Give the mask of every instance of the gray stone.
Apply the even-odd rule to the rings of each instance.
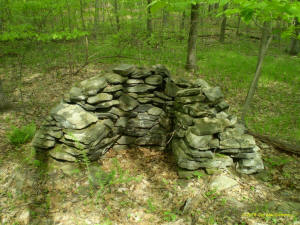
[[[159,98],[155,97],[153,98],[152,99],[152,100],[154,104],[165,105],[166,104],[164,100],[163,100]]]
[[[84,94],[86,94],[90,96],[95,95],[102,90],[107,86],[107,83],[105,77],[96,76],[86,80],[82,81],[80,84]]]
[[[188,114],[181,113],[177,111],[175,111],[175,115],[176,121],[177,121],[184,126],[192,126],[194,124],[193,120],[192,116],[191,118]]]
[[[174,97],[175,97],[177,92],[179,89],[174,82],[171,82],[173,81],[169,78],[168,78],[164,80],[166,81],[166,83],[164,92],[167,96]]]
[[[136,99],[142,95],[138,95],[137,93],[128,93],[129,96]]]
[[[158,64],[156,65],[155,65],[151,67],[151,71],[152,71],[156,74],[162,75],[162,76],[166,77],[170,76],[170,72],[169,71],[164,65]]]
[[[224,168],[229,167],[233,165],[233,159],[230,157],[225,155],[217,154],[216,153],[215,158],[207,160],[206,162],[202,162],[199,167],[204,168]]]
[[[236,168],[237,171],[244,174],[251,174],[259,172],[265,169],[264,168],[263,162],[261,158],[257,153],[256,156],[257,157],[250,159],[242,159],[238,161]]]
[[[122,76],[127,76],[134,72],[135,71],[135,67],[136,66],[127,64],[124,64],[120,65],[114,68],[113,71],[113,72]]]
[[[114,114],[110,113],[95,113],[95,115],[96,115],[98,119],[104,119],[108,118],[113,120],[117,120],[118,118],[118,116]]]
[[[109,134],[110,130],[105,123],[105,120],[101,120],[103,121],[98,121],[97,123],[92,125],[85,129],[81,130],[64,130],[65,136],[64,134],[65,139],[76,142],[80,142],[86,145],[87,145],[97,140],[101,140],[107,136]]]
[[[199,78],[200,79],[197,79],[193,81],[192,82],[193,86],[198,87],[205,88],[209,88],[210,87],[208,83],[204,80]]]
[[[130,126],[138,128],[150,128],[154,126],[156,123],[157,125],[157,122],[148,120],[141,120],[137,118],[132,118],[134,119],[130,119],[128,122],[128,126]]]
[[[213,88],[205,88],[204,87],[203,92],[207,98],[210,102],[215,103],[222,99],[224,96],[222,92],[220,87],[215,87]]]
[[[122,91],[118,91],[113,93],[112,92],[113,96],[114,99],[118,98],[123,94],[125,93]]]
[[[154,92],[155,96],[156,96],[164,100],[172,100],[172,98],[168,96],[161,92],[155,91]]]
[[[192,132],[197,135],[201,136],[202,135],[209,135],[219,133],[223,131],[225,127],[224,128],[224,123],[223,119],[219,119],[213,118],[203,117],[205,118],[195,119],[194,120],[195,125],[193,127]]]
[[[253,136],[246,134],[241,134],[242,131],[235,128],[228,128],[230,129],[226,129],[226,131],[219,134],[220,144],[220,149],[238,149],[242,148],[243,149],[247,149],[254,148],[256,145],[255,140],[253,137]]]
[[[116,135],[112,137],[108,137],[103,139],[102,140],[95,143],[94,143],[88,147],[89,151],[90,149],[94,150],[98,150],[100,149],[104,150],[107,149],[103,147],[109,147],[107,146],[113,145],[120,136],[118,135]]]
[[[119,105],[121,103],[117,100],[113,100],[109,101],[100,103],[95,106],[97,109],[104,109],[109,108],[113,106]]]
[[[153,121],[158,120],[159,117],[158,116],[150,115],[147,113],[139,113],[137,116],[138,119],[141,120],[149,120]]]
[[[186,88],[188,89],[183,89],[179,90],[176,94],[176,97],[180,97],[193,96],[198,95],[202,92],[200,88]]]
[[[136,137],[128,136],[121,136],[117,141],[117,143],[123,145],[134,144],[136,140]]]
[[[224,100],[222,101],[216,105],[216,108],[218,112],[221,111],[225,110],[229,108],[229,104],[225,101]]]
[[[145,82],[143,80],[139,79],[128,79],[126,82],[126,84],[130,85],[135,84],[142,84]]]
[[[120,117],[117,121],[115,125],[115,126],[120,127],[127,127],[129,122],[128,123],[129,119],[130,118],[124,117]]]
[[[239,184],[238,183],[238,182],[231,178],[225,175],[221,175],[214,177],[211,182],[209,187],[210,187],[211,190],[215,190],[220,191],[231,188]]]
[[[191,147],[201,150],[206,150],[210,149],[210,143],[213,139],[213,137],[212,135],[198,136],[192,133],[190,128],[188,130],[185,137],[187,142]]]
[[[193,149],[182,139],[181,138],[178,142],[177,140],[177,144],[185,153],[186,154],[194,158],[213,158],[213,153],[210,151],[201,151]]]
[[[52,137],[57,138],[55,139],[59,139],[63,136],[63,132],[60,130],[56,130],[48,129],[47,132],[47,134],[51,136]]]
[[[86,99],[87,97],[83,94],[82,89],[81,89],[77,87],[72,87],[69,93],[69,94],[70,101],[74,102],[87,100]]]
[[[240,153],[232,155],[230,156],[234,158],[245,159],[252,159],[256,157],[257,153],[252,152],[248,153],[244,152],[240,152]]]
[[[88,104],[86,104],[86,103],[82,101],[83,102],[78,102],[76,103],[84,109],[88,111],[95,111],[96,109],[96,107],[92,105]]]
[[[153,75],[151,76],[150,76],[145,79],[145,83],[147,84],[154,85],[158,85],[162,84],[163,79],[162,78],[160,75]]]
[[[136,108],[139,104],[136,100],[128,95],[124,94],[119,98],[120,104],[119,108],[127,112],[128,111],[130,111]]]
[[[194,96],[180,97],[176,97],[175,100],[176,101],[183,104],[187,104],[191,103],[202,102],[205,100],[205,96],[201,94]]]
[[[152,73],[150,70],[146,69],[137,69],[139,70],[135,70],[130,76],[132,78],[144,78],[149,76],[153,74]]]
[[[151,103],[153,99],[151,98],[137,98],[138,102],[142,103],[140,104]]]
[[[201,168],[201,162],[199,162],[192,160],[182,159],[184,160],[179,160],[178,162],[178,166],[185,169],[190,170],[196,170],[200,168]]]
[[[110,94],[104,93],[100,93],[95,96],[90,97],[87,99],[87,103],[92,104],[96,104],[102,102],[109,101],[113,99],[113,96]]]
[[[123,86],[121,85],[113,85],[105,87],[103,91],[101,92],[107,93],[111,93],[119,91],[123,89]]]
[[[163,111],[161,108],[155,107],[150,108],[147,112],[148,112],[148,114],[156,116],[160,115]]]
[[[125,77],[123,77],[115,73],[108,73],[103,76],[105,76],[107,81],[111,84],[119,84],[123,83],[128,79]]]
[[[128,111],[130,112],[126,112],[116,107],[111,107],[113,108],[109,109],[110,110],[106,112],[109,113],[110,113],[120,117],[126,117],[131,118],[136,117],[137,114],[134,112]]]
[[[153,105],[149,104],[142,104],[138,106],[134,111],[140,113],[146,112],[150,109],[153,108]],[[149,114],[154,115],[152,114],[148,112]]]
[[[58,146],[50,151],[49,150],[49,155],[55,159],[60,160],[71,162],[76,162],[77,160],[78,159],[74,156],[66,152],[60,144],[59,146]],[[70,148],[68,147],[64,145],[66,148]]]
[[[94,115],[82,109],[80,106],[76,105],[72,105],[61,103],[51,110],[51,115],[57,122],[59,126],[64,128],[71,129],[82,129],[88,126],[93,123],[97,122],[98,118]]]
[[[138,93],[142,93],[156,89],[157,87],[146,84],[138,84],[138,85],[130,87],[127,87],[126,90],[128,92]]]
[[[47,149],[51,148],[55,146],[56,142],[55,140],[50,140],[44,139],[37,137],[37,135],[33,138],[32,143],[32,145],[36,148]]]
[[[138,145],[151,145],[166,146],[166,137],[165,135],[155,134],[148,134],[150,135],[145,135],[147,136],[137,138],[135,144]]]

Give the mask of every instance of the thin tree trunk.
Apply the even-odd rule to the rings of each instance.
[[[148,35],[151,35],[153,31],[152,22],[151,8],[149,6],[147,9],[147,31]],[[147,0],[147,3],[148,5],[151,4],[152,0]]]
[[[67,5],[68,17],[68,22],[69,30],[72,31],[72,27],[71,16],[71,10],[69,1],[67,1]]]
[[[95,9],[94,14],[94,33],[96,33],[98,29],[99,23],[99,13],[100,7],[99,0],[95,0],[95,6],[94,4]]]
[[[116,24],[118,33],[120,30],[120,24],[119,13],[118,0],[114,0],[114,9]]]
[[[289,53],[291,55],[297,55],[299,52],[299,41],[298,36],[300,33],[300,23],[297,17],[295,19],[295,33],[293,37],[292,38],[291,47]]]
[[[163,9],[163,14],[162,23],[162,27],[163,31],[164,29],[167,25],[168,24],[169,12],[165,9]]]
[[[262,29],[262,33],[258,58],[255,75],[248,92],[242,111],[242,120],[245,124],[245,117],[249,109],[254,95],[257,88],[258,83],[261,73],[264,58],[270,43],[271,43],[273,36],[271,33],[271,27],[270,23],[266,22],[265,22],[263,27]]]
[[[84,9],[83,0],[80,0],[80,14],[82,26],[83,29],[86,30],[86,27],[84,17]]]
[[[199,18],[199,12],[200,4],[198,3],[191,5],[191,13],[190,28],[188,40],[188,46],[187,59],[185,68],[188,70],[195,70],[197,66],[196,67],[197,62],[196,57],[196,46],[198,30]]]
[[[185,9],[182,14],[180,25],[180,31],[183,31],[185,27],[185,22],[186,14]]]
[[[220,36],[219,41],[222,43],[224,43],[225,39],[225,34],[226,28],[227,18],[225,14],[223,14],[222,22],[221,25]],[[228,7],[228,3],[224,5],[223,9],[224,13],[226,11]]]
[[[238,15],[237,29],[236,32],[236,37],[239,37],[240,35],[240,29],[241,17],[242,16]]]

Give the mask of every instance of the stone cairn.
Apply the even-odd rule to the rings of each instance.
[[[188,170],[196,170],[200,168],[223,168],[233,165],[234,161],[237,161],[236,167],[239,172],[249,174],[257,172],[264,168],[253,137],[245,133],[244,127],[237,123],[237,118],[226,113],[229,106],[223,99],[223,95],[219,87],[210,87],[203,79],[197,79],[191,82],[184,80],[176,81],[171,78],[168,70],[163,65],[156,65],[149,68],[143,68],[125,64],[113,69],[113,73],[108,73],[90,78],[71,88],[58,105],[54,107],[33,139],[33,146],[37,149],[49,150],[50,157],[62,161],[74,162],[86,158],[90,160],[97,160],[110,149],[119,149],[134,148],[140,146],[162,150],[171,147],[179,167]]]

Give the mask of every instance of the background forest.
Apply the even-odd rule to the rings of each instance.
[[[82,165],[77,168],[53,164],[61,169],[47,168],[47,160],[39,158],[28,143],[50,110],[74,84],[108,70],[121,63],[141,65],[165,64],[175,79],[189,79],[202,78],[214,86],[220,86],[230,106],[230,111],[244,121],[252,134],[267,142],[299,154],[300,134],[300,1],[293,0],[57,0],[0,0],[0,186],[0,221],[4,224],[50,224],[54,221],[62,221],[60,224],[80,224],[99,224],[95,222],[87,222],[87,218],[100,224],[134,224],[136,209],[142,208],[144,219],[149,222],[143,224],[169,224],[178,220],[178,224],[189,224],[181,221],[189,221],[193,224],[252,224],[249,218],[242,218],[243,212],[266,212],[284,198],[284,205],[275,212],[299,212],[299,192],[300,188],[299,159],[294,155],[290,156],[278,152],[259,142],[262,149],[266,171],[254,179],[241,177],[240,186],[227,200],[215,192],[204,188],[208,181],[203,179],[206,175],[198,173],[195,180],[187,185],[187,190],[182,186],[167,156],[143,150],[138,153],[109,153],[103,166],[108,183],[100,181],[101,191],[95,189],[86,175],[92,171],[92,164],[84,165],[86,174],[81,173]],[[201,197],[202,202],[187,215],[178,210],[187,199],[191,197],[191,193]],[[266,224],[297,224],[296,218],[257,218]],[[271,199],[272,205],[266,204]]]

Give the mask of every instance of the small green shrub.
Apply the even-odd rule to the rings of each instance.
[[[14,126],[12,126],[11,130],[8,132],[7,137],[9,141],[12,145],[18,146],[26,143],[30,141],[33,137],[35,133],[36,129],[36,127],[34,123],[32,123],[27,125],[20,127],[22,128],[18,128]]]

